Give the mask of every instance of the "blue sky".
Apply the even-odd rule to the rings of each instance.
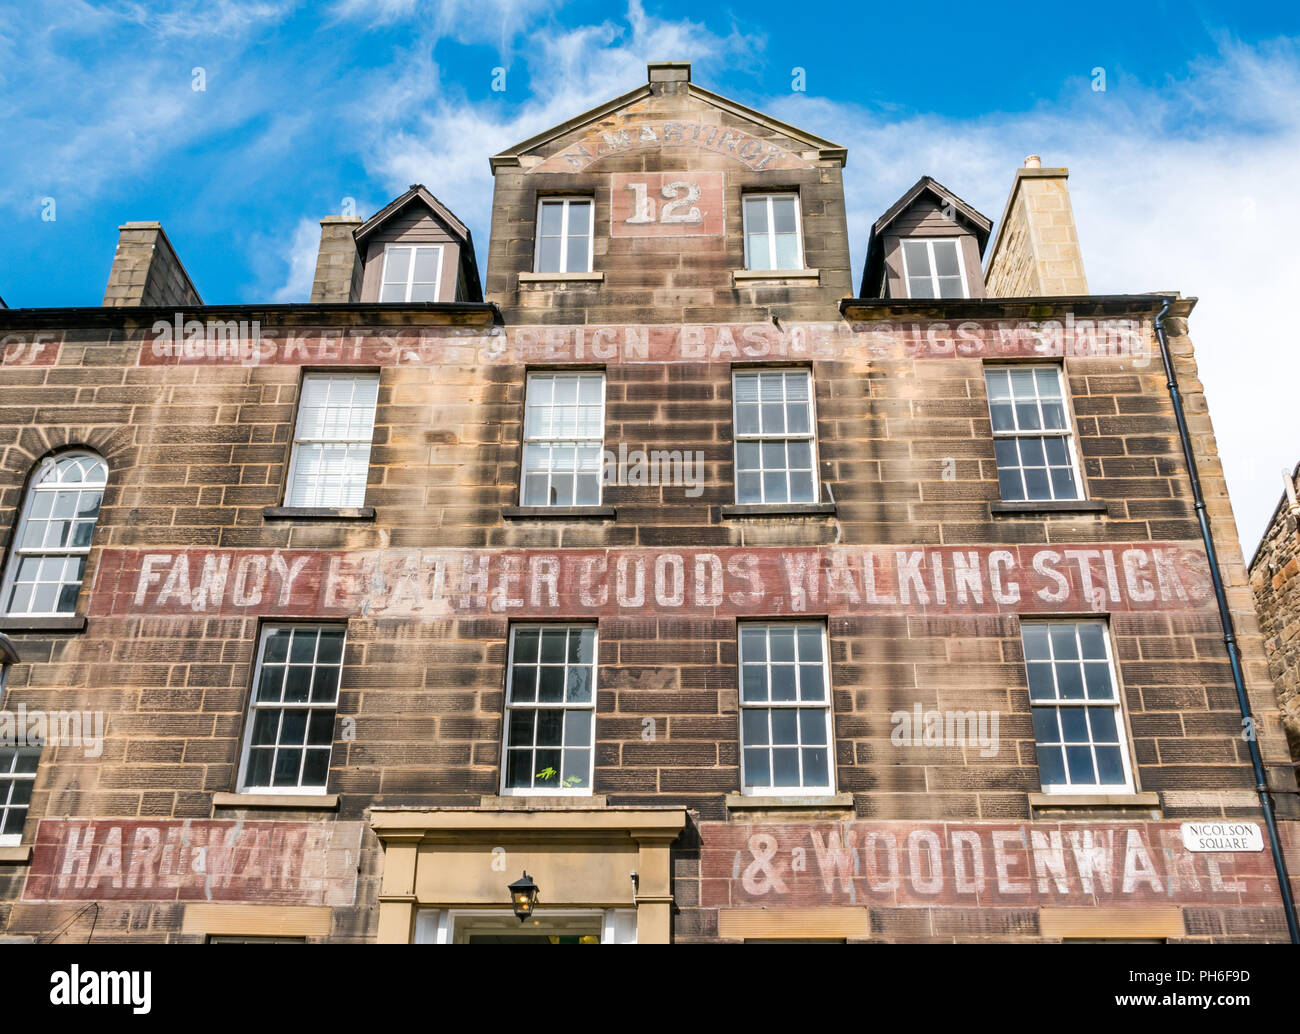
[[[724,6],[531,0],[337,0],[318,4],[257,0],[172,3],[0,3],[0,125],[9,159],[0,180],[0,212],[8,240],[0,258],[0,294],[12,307],[99,304],[121,221],[160,219],[208,303],[306,300],[321,216],[337,212],[348,197],[365,216],[417,180],[429,185],[486,242],[492,194],[487,155],[644,81],[646,60],[692,60],[695,81],[850,147],[845,187],[857,270],[870,222],[922,174],[931,174],[994,219],[999,216],[1014,169],[1030,151],[1071,169],[1071,189],[1091,288],[1096,294],[1176,289],[1203,299],[1191,324],[1247,554],[1281,491],[1279,469],[1300,459],[1300,422],[1289,394],[1300,378],[1295,323],[1273,315],[1300,280],[1300,213],[1287,188],[1300,145],[1300,15],[1295,6],[1159,3],[884,5],[799,4],[756,1]],[[795,66],[806,71],[806,93],[790,90]],[[505,92],[491,90],[495,68],[507,68]],[[1093,90],[1095,68],[1105,69],[1105,91]],[[195,68],[203,69],[205,90],[194,90]]]

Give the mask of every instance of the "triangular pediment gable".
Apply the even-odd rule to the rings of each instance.
[[[581,172],[608,157],[650,148],[692,148],[729,158],[753,170],[811,168],[817,161],[830,160],[845,164],[845,148],[686,81],[680,83],[672,112],[661,103],[662,94],[653,81],[524,141],[490,158],[493,168],[521,167],[527,172]]]
[[[413,204],[421,205],[451,233],[463,242],[468,242],[471,233],[466,226],[422,184],[414,184],[404,193],[374,214],[355,231],[354,237],[359,244],[372,233]]]

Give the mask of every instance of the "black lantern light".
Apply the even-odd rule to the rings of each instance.
[[[539,889],[525,870],[522,877],[510,884],[508,888],[511,898],[513,910],[521,923],[532,915]]]

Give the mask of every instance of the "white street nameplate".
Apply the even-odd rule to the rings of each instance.
[[[1254,823],[1216,821],[1212,822],[1186,822],[1181,824],[1182,841],[1185,847],[1191,852],[1258,852],[1263,850],[1263,837],[1259,826]]]

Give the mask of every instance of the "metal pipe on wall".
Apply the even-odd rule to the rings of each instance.
[[[1223,639],[1228,656],[1259,797],[1264,816],[1291,942],[1300,945],[1300,936],[1293,897],[1278,833],[1277,823],[1255,732],[1255,724],[1245,687],[1239,649],[1208,519],[1197,466],[1165,330],[1164,322],[1176,298],[1165,295],[1161,309],[1155,319],[1155,329],[1191,486],[1195,510],[1208,560],[1219,615],[1224,634]]]

